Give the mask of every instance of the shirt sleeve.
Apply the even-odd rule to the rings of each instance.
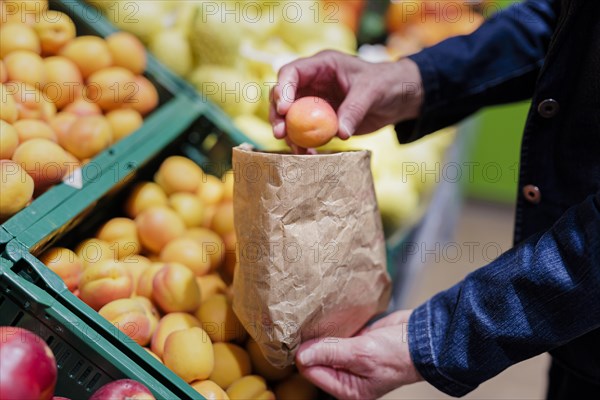
[[[409,57],[418,65],[421,74],[425,96],[419,119],[402,122],[396,126],[399,142],[404,143],[414,141],[425,135],[455,123],[485,106],[524,100],[532,96],[538,74],[543,64],[546,52],[557,21],[560,0],[529,0],[510,7],[497,13],[472,34],[451,38]]]
[[[513,364],[558,347],[600,327],[600,230],[600,192],[565,213],[549,231],[534,236],[501,256],[489,265],[474,272],[449,290],[440,293],[416,309],[411,316],[408,326],[408,338],[411,357],[417,369],[426,380],[440,390],[454,396],[462,396]]]

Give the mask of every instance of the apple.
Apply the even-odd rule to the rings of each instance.
[[[57,379],[57,368],[54,355],[42,338],[27,330],[18,327],[4,326],[0,328],[0,399],[7,400],[37,399],[42,400],[52,400]]]
[[[98,389],[90,398],[89,400],[155,400],[155,398],[147,387],[136,381],[129,379],[121,379],[107,384]]]

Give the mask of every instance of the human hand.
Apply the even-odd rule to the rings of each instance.
[[[390,124],[418,117],[423,100],[423,95],[420,72],[417,65],[411,59],[404,59],[397,62],[377,63],[369,63],[352,56],[334,51],[324,51],[312,57],[300,59],[286,65],[279,70],[278,83],[273,89],[270,108],[270,120],[276,138],[282,139],[286,137],[285,117],[295,99],[311,95],[324,98],[337,110],[339,127],[338,136],[344,140],[356,134],[370,133]]]
[[[408,320],[412,311],[398,311],[376,322],[371,326],[364,329],[355,337],[346,339],[329,338],[312,340],[301,345],[296,357],[296,362],[301,373],[314,384],[337,398],[344,399],[375,399],[401,386],[417,382],[422,380],[410,357],[406,336]]]

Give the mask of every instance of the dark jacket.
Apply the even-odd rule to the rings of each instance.
[[[415,310],[409,323],[409,345],[414,362],[425,379],[446,393],[457,396],[465,394],[511,365],[547,351],[552,354],[554,363],[549,397],[560,398],[600,390],[600,0],[530,0],[499,13],[472,35],[453,38],[411,57],[420,66],[425,92],[425,102],[420,119],[399,124],[397,130],[400,142],[410,142],[463,118],[484,106],[533,98],[522,142],[519,185],[515,226],[515,247],[487,266],[471,274],[453,288],[439,294]]]

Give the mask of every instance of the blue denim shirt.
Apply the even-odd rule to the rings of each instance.
[[[408,325],[409,348],[415,365],[425,379],[442,391],[455,396],[464,395],[513,364],[547,351],[552,354],[554,360],[579,378],[593,385],[600,385],[600,0],[530,0],[497,14],[472,35],[450,39],[411,57],[418,65],[423,78],[425,101],[419,119],[398,124],[396,128],[400,142],[409,142],[461,119],[484,106],[533,98],[522,142],[519,187],[515,228],[515,247],[448,290],[438,294],[414,311]]]

